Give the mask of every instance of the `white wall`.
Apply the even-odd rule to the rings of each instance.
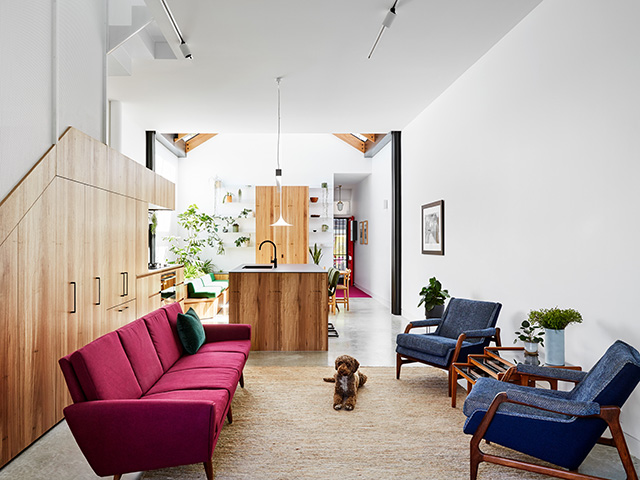
[[[386,306],[390,306],[391,289],[391,144],[389,142],[372,160],[372,174],[359,183],[352,191],[352,213],[358,222],[358,235],[360,235],[360,222],[368,221],[368,244],[360,244],[360,236],[355,244],[354,255],[355,272],[354,276],[355,284],[361,289]],[[387,200],[387,208],[384,208],[384,200]]]
[[[499,321],[506,345],[511,343],[514,330],[530,309],[557,306],[579,310],[585,323],[567,328],[566,360],[589,369],[613,341],[620,338],[640,348],[640,330],[637,326],[637,277],[640,266],[638,213],[640,209],[640,143],[637,138],[640,125],[640,65],[638,61],[640,4],[634,0],[599,1],[593,0],[545,1],[403,131],[403,316],[420,317],[417,292],[435,274],[453,296],[499,301],[504,305]],[[445,199],[445,257],[420,254],[420,204]],[[623,410],[623,425],[635,454],[640,455],[640,391],[636,391]]]
[[[105,78],[104,59],[106,48],[106,0],[88,2],[77,0],[34,0],[27,2],[0,1],[0,63],[2,67],[0,78],[0,200],[5,197],[70,125],[104,142],[104,92]]]
[[[276,134],[258,134],[246,135],[220,134],[189,153],[187,158],[179,160],[178,196],[176,210],[181,212],[194,203],[208,213],[213,212],[213,182],[216,176],[227,186],[235,187],[247,185],[275,185],[276,151]],[[351,173],[371,173],[371,162],[359,152],[335,137],[327,134],[284,134],[281,139],[281,163],[284,185],[307,185],[318,188],[322,182],[327,182],[332,193],[334,172]],[[211,257],[218,268],[225,270],[236,267],[239,263],[255,262],[255,248],[236,249],[228,247],[225,256],[216,256],[212,249],[205,251],[204,258]],[[322,266],[331,266],[331,252],[329,247],[323,249]],[[224,239],[231,244],[234,236],[230,235]]]

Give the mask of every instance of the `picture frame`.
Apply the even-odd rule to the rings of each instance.
[[[444,255],[444,199],[426,204],[421,206],[422,236],[422,254],[439,255]]]
[[[361,221],[359,224],[359,242],[360,244],[364,244],[364,237],[363,233],[364,227],[364,222]]]
[[[368,245],[368,221],[364,221],[363,223],[364,223],[363,231],[364,243],[366,245]]]

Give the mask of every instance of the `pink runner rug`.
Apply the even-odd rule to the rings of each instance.
[[[349,292],[350,298],[370,298],[370,295],[367,294],[361,290],[354,286],[350,286]]]

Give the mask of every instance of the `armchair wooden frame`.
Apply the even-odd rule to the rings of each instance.
[[[528,406],[549,412],[564,413],[509,399],[506,391],[496,395],[484,417],[470,441],[470,480],[477,480],[478,469],[480,462],[486,462],[518,469],[547,475],[568,480],[607,480],[603,478],[580,473],[576,470],[571,471],[484,453],[480,449],[480,443],[487,431],[501,404],[505,402]],[[612,438],[601,437],[597,443],[616,447],[627,476],[627,480],[639,480],[622,431],[619,419],[621,410],[619,406],[600,406],[600,414],[583,416],[573,415],[582,418],[600,418],[606,422],[612,434]],[[541,381],[547,377],[538,376]]]
[[[452,384],[453,370],[453,363],[457,361],[464,341],[469,338],[489,338],[489,341],[494,341],[497,347],[501,347],[500,328],[496,326],[495,331],[495,335],[489,336],[468,336],[467,334],[463,333],[459,335],[454,352],[448,366],[446,367],[398,353],[396,355],[396,379],[400,379],[400,373],[402,365],[417,362],[448,370],[448,396],[451,397],[453,390]],[[424,326],[416,326],[410,322],[406,327],[404,333],[409,333],[414,328],[424,328]]]

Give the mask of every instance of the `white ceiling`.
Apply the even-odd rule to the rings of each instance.
[[[535,7],[542,0],[398,0],[396,22],[384,35],[373,57],[366,59],[392,0],[226,0],[167,0],[194,57],[193,61],[145,59],[134,60],[132,76],[108,77],[108,97],[133,106],[138,121],[144,128],[165,132],[273,133],[276,128],[276,77],[282,76],[282,129],[283,133],[380,132],[401,130]]]

